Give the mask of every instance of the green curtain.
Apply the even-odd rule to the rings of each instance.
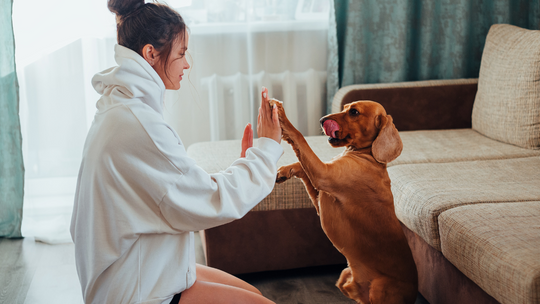
[[[22,155],[19,113],[19,89],[15,65],[15,47],[12,23],[12,0],[0,0],[0,237],[16,238],[21,237],[21,231],[24,179],[24,168]]]
[[[330,19],[329,42],[330,46],[328,72],[328,99],[329,103],[339,87],[353,84],[370,83],[380,83],[436,79],[477,78],[479,74],[480,62],[486,36],[491,25],[501,23],[506,23],[529,29],[540,29],[540,0],[333,0],[334,20]]]

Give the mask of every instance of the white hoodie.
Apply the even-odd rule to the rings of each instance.
[[[192,286],[196,280],[193,232],[227,223],[242,217],[273,190],[277,168],[277,162],[283,152],[282,146],[272,139],[258,138],[258,146],[247,150],[246,157],[237,160],[227,169],[217,174],[208,174],[189,158],[178,135],[163,119],[162,112],[165,89],[164,84],[152,67],[137,53],[125,47],[115,45],[115,58],[118,65],[95,75],[92,81],[94,87],[102,96],[97,103],[97,111],[86,140],[78,178],[71,228],[71,233],[75,246],[77,269],[85,303],[169,303],[174,295]]]

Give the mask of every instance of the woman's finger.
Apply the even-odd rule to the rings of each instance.
[[[266,100],[268,96],[267,91],[267,87],[266,89],[263,85],[261,92],[261,108],[264,105],[267,100]]]
[[[247,134],[247,130],[248,126],[247,125],[244,131],[241,143],[241,158],[245,157],[245,152],[247,149],[248,141]]]
[[[279,126],[280,126],[278,110],[277,106],[274,104],[272,111],[272,119],[274,123],[275,124]]]
[[[248,123],[245,128],[244,133],[242,138],[241,149],[241,157],[245,157],[246,150],[251,147],[252,147],[253,135],[251,124]]]
[[[249,126],[248,147],[249,148],[253,146],[253,129],[250,123]]]
[[[267,88],[263,87],[262,86],[261,99],[262,118],[266,120],[269,115],[268,114],[268,92]]]
[[[260,108],[259,109],[259,113],[257,119],[257,133],[258,137],[261,137],[262,135],[261,123],[261,119]]]

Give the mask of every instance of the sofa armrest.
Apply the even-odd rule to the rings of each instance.
[[[342,111],[344,105],[357,100],[370,100],[378,102],[384,106],[388,114],[392,115],[397,129],[401,131],[414,130],[425,130],[471,128],[471,121],[472,109],[477,89],[478,79],[455,79],[451,80],[433,80],[395,83],[350,85],[341,88],[334,97],[331,112],[336,113]]]

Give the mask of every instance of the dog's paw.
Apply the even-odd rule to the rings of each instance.
[[[341,291],[344,295],[360,304],[367,303],[365,304],[371,303],[369,297],[369,293],[370,289],[369,284],[359,284],[355,281],[350,267],[346,267],[342,272],[336,284],[336,285]]]
[[[269,100],[269,104],[272,109],[275,105],[278,109],[278,117],[281,125],[285,124],[284,123],[284,122],[288,122],[283,105],[283,102],[273,98]]]
[[[280,101],[275,99],[270,99],[269,102],[270,106],[273,108],[274,105],[276,105],[278,109],[278,116],[282,130],[283,139],[287,141],[288,141],[289,136],[290,138],[289,133],[293,132],[293,130],[296,130],[292,124],[290,122],[287,117],[283,106],[283,102]]]
[[[286,168],[289,166],[283,166],[278,169],[276,179],[276,183],[279,184],[284,182],[292,177],[291,173],[289,168]]]
[[[268,101],[270,106],[273,108],[274,104],[275,105],[279,107],[282,107],[283,102],[280,101],[274,98],[273,98],[269,100]]]

